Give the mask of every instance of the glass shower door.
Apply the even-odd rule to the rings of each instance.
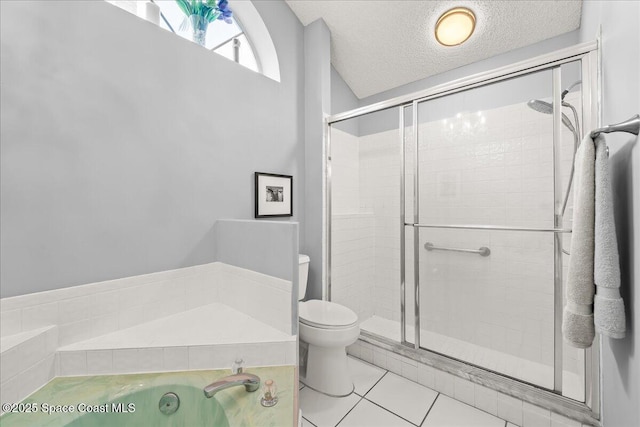
[[[330,134],[331,200],[331,275],[330,280],[331,300],[350,308],[357,313],[362,331],[397,342],[401,342],[401,297],[399,292],[402,272],[400,261],[401,231],[399,213],[401,204],[402,147],[399,124],[399,107],[394,107],[332,124],[329,130]]]
[[[555,209],[559,195],[554,178],[554,122],[551,107],[546,115],[532,107],[551,106],[554,72],[548,70],[417,103],[418,131],[417,168],[418,184],[416,244],[419,293],[420,347],[551,390],[557,382],[555,375],[556,335],[557,320],[555,302],[557,268],[563,268],[556,263]],[[531,100],[540,100],[539,105],[532,105]]]

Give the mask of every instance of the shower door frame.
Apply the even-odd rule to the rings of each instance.
[[[453,81],[420,91],[326,117],[324,126],[326,159],[325,180],[327,198],[325,206],[325,253],[323,291],[323,298],[331,301],[331,125],[375,112],[395,108],[399,110],[399,132],[401,156],[400,185],[400,261],[401,341],[397,342],[380,336],[363,331],[360,339],[378,346],[504,393],[596,426],[600,417],[600,342],[597,334],[592,346],[585,351],[585,403],[562,396],[562,343],[561,326],[563,297],[562,280],[562,255],[559,235],[571,231],[562,228],[562,218],[558,211],[562,190],[559,186],[558,151],[557,144],[560,140],[561,126],[560,92],[560,66],[567,63],[580,61],[582,77],[583,123],[583,132],[601,126],[601,62],[598,37],[596,41],[581,44],[499,68]],[[420,347],[419,258],[419,229],[432,226],[419,223],[418,200],[418,103],[545,70],[552,71],[553,106],[554,172],[555,197],[554,228],[550,229],[464,225],[437,225],[437,228],[455,228],[492,229],[554,233],[554,390],[548,390]],[[415,335],[413,344],[406,340],[406,252],[405,233],[409,225],[414,229],[414,291]],[[405,212],[406,195],[405,190],[405,110],[411,106],[414,149],[413,223],[406,223]]]

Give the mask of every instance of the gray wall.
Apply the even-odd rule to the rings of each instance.
[[[298,278],[299,265],[298,260],[298,223],[289,222],[254,220],[217,220],[214,226],[215,246],[215,260],[232,265],[286,280],[292,281]],[[295,272],[293,266],[295,260]]]
[[[228,264],[291,281],[292,285],[291,299],[292,315],[292,335],[296,335],[298,330],[298,321],[299,259],[298,261],[299,246],[298,223],[292,222],[253,220],[218,220],[214,226],[216,260]]]
[[[272,81],[102,1],[0,2],[0,6],[1,126],[1,223],[1,293],[3,297],[211,262],[214,255],[213,225],[218,218],[253,218],[253,171],[282,173],[294,176],[294,221],[304,222],[305,191],[304,166],[304,64],[303,27],[283,1],[255,2],[277,48],[282,82]]]
[[[324,194],[324,174],[325,158],[323,137],[325,116],[329,114],[331,106],[330,67],[330,31],[323,20],[317,20],[305,27],[304,32],[305,68],[305,170],[306,183],[305,188],[306,204],[305,231],[306,243],[302,246],[304,251],[310,258],[307,299],[318,299],[322,298],[323,274],[323,261],[325,253],[323,245],[325,221]]]
[[[551,97],[551,74],[548,72],[499,83],[499,89],[492,87],[484,87],[455,95],[455,99],[448,95],[449,100],[435,101],[439,104],[433,111],[439,112],[435,118],[432,113],[428,116],[420,113],[425,122],[455,115],[460,107],[460,102],[464,99],[464,108],[469,111],[483,110],[508,105],[528,99]],[[543,41],[527,47],[518,49],[411,83],[359,100],[360,107],[385,100],[423,90],[442,84],[524,60],[573,45],[578,43],[579,33],[576,31]],[[360,119],[359,130],[361,136],[398,128],[398,114],[397,107],[365,116]],[[567,87],[573,82],[579,79],[579,67],[564,65],[562,72],[563,87]]]
[[[341,76],[333,66],[331,66],[331,114],[334,114],[354,109],[359,107],[359,100],[351,90]],[[356,136],[359,136],[359,118],[349,120],[337,123],[333,126],[338,129]]]
[[[622,285],[621,290],[626,306],[627,322],[627,336],[624,340],[602,339],[603,417],[605,427],[627,427],[640,425],[640,326],[640,231],[640,142],[636,136],[621,133],[607,135],[606,139],[609,146],[618,240],[621,259]],[[585,1],[583,7],[583,15],[580,36],[582,41],[593,40],[600,26],[602,30],[603,87],[602,124],[616,123],[640,112],[640,1]]]
[[[542,41],[530,46],[514,50],[443,73],[420,80],[377,94],[364,98],[360,100],[360,106],[368,105],[398,96],[408,94],[458,79],[504,66],[573,45],[579,42],[579,33],[575,31]]]

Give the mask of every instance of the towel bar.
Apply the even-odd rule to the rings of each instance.
[[[604,126],[606,127],[598,128],[591,132],[590,136],[594,138],[602,133],[623,132],[630,133],[636,135],[640,134],[640,115],[638,113],[632,117],[620,123]]]
[[[439,247],[430,242],[426,242],[423,247],[428,251],[438,250],[447,251],[459,252],[468,253],[478,254],[483,257],[489,256],[491,252],[489,248],[484,246],[476,250],[467,249],[453,248]]]

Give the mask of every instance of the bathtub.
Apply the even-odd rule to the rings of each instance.
[[[0,393],[3,403],[21,402],[56,377],[131,374],[176,371],[229,369],[237,359],[243,359],[245,367],[252,367],[296,365],[297,349],[296,335],[292,333],[293,324],[291,282],[237,267],[216,262],[209,264],[20,296],[0,299],[1,330],[0,337]]]
[[[212,382],[231,374],[230,370],[206,370],[141,374],[67,377],[58,377],[7,412],[0,419],[2,427],[27,426],[51,426],[78,427],[83,426],[156,427],[209,426],[224,427],[243,426],[276,427],[297,425],[294,401],[295,395],[293,366],[247,368],[246,372],[258,375],[263,383],[270,378],[277,384],[279,403],[273,407],[267,409],[261,405],[262,390],[250,393],[241,386],[220,391],[211,399],[204,397],[203,388]],[[169,415],[163,414],[159,408],[160,399],[166,392],[177,394],[180,402],[177,411]]]

